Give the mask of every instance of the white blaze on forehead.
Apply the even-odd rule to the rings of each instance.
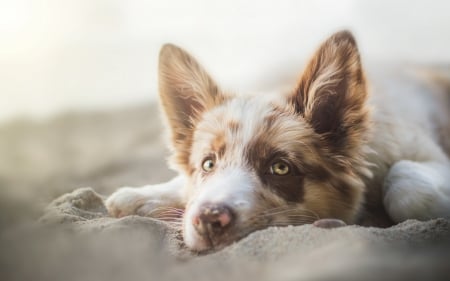
[[[233,155],[234,161],[239,162],[240,159],[235,158],[242,155],[242,152],[249,142],[255,139],[255,137],[263,131],[265,123],[264,119],[273,113],[273,104],[279,104],[282,106],[283,97],[270,95],[263,95],[256,97],[247,97],[235,98],[224,104],[204,114],[194,133],[193,144],[191,156],[191,164],[198,166],[200,161],[210,152],[211,145],[216,138],[220,136],[224,137],[228,153]],[[229,124],[237,124],[237,130],[233,130]]]
[[[197,187],[196,195],[191,204],[190,208],[194,209],[198,208],[204,204],[224,204],[230,207],[237,212],[243,212],[250,208],[254,201],[253,195],[255,194],[254,190],[257,186],[257,183],[253,175],[249,172],[241,168],[227,168],[216,173],[208,177]]]
[[[244,99],[238,99],[232,100],[227,104],[221,108],[224,112],[224,121],[230,120],[231,121],[238,121],[241,127],[239,132],[241,137],[239,144],[243,146],[253,140],[256,135],[260,132],[265,123],[264,119],[273,113],[273,103],[275,100],[273,95],[263,95],[261,96]]]

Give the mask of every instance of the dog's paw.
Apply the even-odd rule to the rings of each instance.
[[[139,192],[139,189],[135,188],[125,187],[119,189],[110,196],[109,196],[105,202],[105,205],[110,215],[114,217],[122,217],[132,215],[147,215],[155,207],[148,205],[153,205],[151,200],[146,196]]]

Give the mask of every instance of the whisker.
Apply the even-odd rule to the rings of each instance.
[[[162,220],[178,221],[180,221],[181,223],[182,219],[176,217],[162,216],[157,216],[159,217],[155,217],[155,219]]]
[[[153,217],[165,216],[167,215],[177,217],[182,217],[184,213],[184,211],[185,210],[172,207],[168,207],[164,206],[166,207],[158,207],[152,210],[148,213],[148,216]]]
[[[313,220],[277,220],[279,221],[275,221],[269,224],[271,226],[292,225],[298,225],[309,224],[315,221]]]
[[[313,217],[318,220],[319,218],[320,220],[320,217],[317,213],[313,211],[308,209],[304,209],[305,212],[308,212],[312,214],[313,215],[315,215]]]
[[[177,214],[184,214],[184,210],[178,209],[180,210],[174,209],[169,209],[162,211],[165,212]]]
[[[287,214],[287,216],[301,216],[305,217],[314,218],[318,219],[319,217],[317,214],[309,210],[305,209],[294,208],[290,208],[284,210],[273,212],[271,208],[269,211],[262,212],[264,213],[261,214],[257,216],[262,217],[266,217],[278,215],[291,212],[296,212],[296,214]],[[314,216],[309,215],[305,214],[299,214],[299,212],[308,212],[314,215]]]
[[[183,214],[184,212],[184,210],[171,209],[161,208],[157,208],[151,211],[154,212],[168,212],[178,214]]]
[[[287,217],[292,218],[301,218],[312,219],[316,219],[316,217],[315,216],[303,215],[297,214],[293,214],[295,215],[287,215]]]
[[[300,210],[292,209],[284,209],[286,210],[277,211],[273,212],[272,210],[266,211],[261,214],[263,216],[271,216],[279,214],[281,214],[289,212],[294,212],[294,211],[298,212]]]
[[[181,222],[175,221],[166,219],[158,219],[156,220],[163,221],[168,223],[181,224],[183,223]]]
[[[184,215],[182,214],[175,213],[169,212],[161,212],[156,215],[158,215],[167,216],[165,215],[170,216],[181,218]]]

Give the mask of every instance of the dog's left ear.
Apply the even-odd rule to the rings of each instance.
[[[303,116],[311,125],[316,133],[320,134],[328,143],[329,147],[334,150],[348,149],[360,143],[367,129],[368,111],[365,105],[367,94],[366,83],[355,39],[349,31],[342,31],[333,35],[323,43],[308,64],[292,97],[292,101],[295,105],[297,112]]]

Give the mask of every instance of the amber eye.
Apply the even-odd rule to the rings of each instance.
[[[270,170],[271,174],[282,176],[287,175],[290,171],[290,169],[288,164],[282,161],[278,162],[277,162],[271,165]]]
[[[202,164],[202,169],[206,172],[211,172],[214,168],[215,164],[213,159],[207,158],[209,159],[205,159]]]

